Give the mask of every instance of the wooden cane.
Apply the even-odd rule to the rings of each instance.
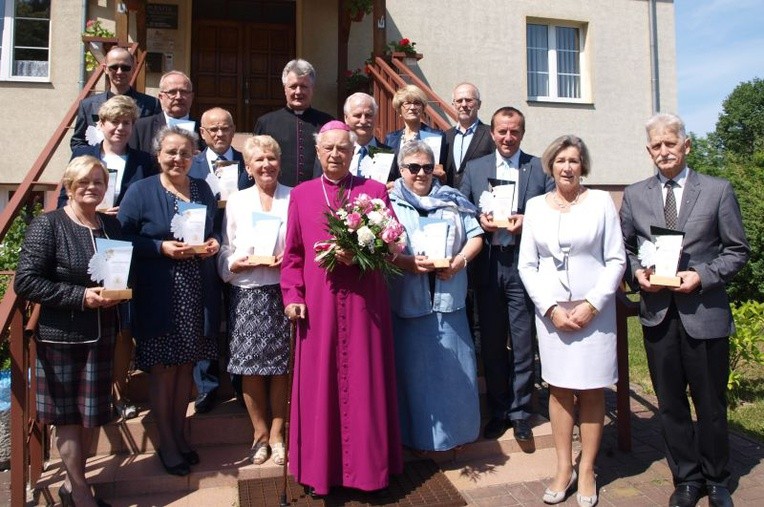
[[[289,434],[290,430],[291,400],[293,377],[293,373],[295,358],[296,332],[298,314],[295,320],[290,321],[290,338],[289,349],[288,372],[287,403],[284,426],[285,460],[283,466],[283,473],[282,490],[280,498],[280,507],[287,507],[290,503],[287,496],[288,481],[289,446],[290,442]]]

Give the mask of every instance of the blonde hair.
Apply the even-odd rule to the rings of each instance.
[[[123,118],[131,118],[134,122],[139,118],[140,114],[135,100],[128,96],[124,95],[116,95],[111,98],[102,104],[98,111],[99,120],[102,122],[107,121],[114,121]]]
[[[242,152],[245,161],[247,164],[254,155],[255,151],[258,149],[264,152],[267,151],[272,151],[280,161],[281,155],[281,149],[277,141],[269,135],[256,135],[246,139]]]
[[[563,135],[554,140],[545,150],[542,156],[542,167],[545,173],[550,175],[553,174],[552,168],[556,157],[560,152],[569,147],[574,147],[578,150],[581,161],[581,176],[588,176],[591,162],[588,150],[582,139],[574,135]]]
[[[62,180],[62,185],[69,197],[71,197],[72,191],[76,183],[88,175],[94,168],[98,167],[103,171],[105,182],[108,182],[108,171],[105,165],[98,158],[88,155],[83,155],[74,158],[69,162],[64,172]]]
[[[397,90],[394,95],[392,103],[393,107],[396,111],[399,110],[404,102],[419,102],[424,106],[426,106],[428,102],[426,95],[419,87],[409,84]]]

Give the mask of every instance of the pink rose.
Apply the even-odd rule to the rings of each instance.
[[[390,221],[382,232],[381,237],[384,242],[389,244],[395,242],[400,236],[402,232],[402,227],[398,223],[394,221]]]
[[[352,212],[347,215],[345,222],[349,229],[352,231],[357,229],[361,223],[362,219],[360,213],[356,212]]]

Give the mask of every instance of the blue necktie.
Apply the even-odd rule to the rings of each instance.
[[[367,154],[368,156],[368,149],[366,146],[362,146],[359,152],[358,163],[356,173],[357,176],[361,176],[361,163],[363,159]]]

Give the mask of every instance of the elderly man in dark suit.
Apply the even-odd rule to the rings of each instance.
[[[199,137],[199,122],[193,119],[189,115],[193,100],[193,87],[189,78],[182,72],[173,70],[166,73],[160,78],[159,87],[159,99],[162,111],[155,115],[139,119],[135,124],[130,142],[132,148],[147,152],[155,153],[152,145],[155,134],[163,127],[177,125],[184,127],[193,124],[193,129]],[[204,147],[200,136],[199,141],[199,150]]]
[[[278,142],[282,152],[281,159],[281,170],[279,174],[279,183],[293,187],[302,182],[313,178],[316,158],[316,144],[313,136],[325,124],[332,120],[333,116],[312,107],[316,76],[315,68],[304,59],[295,59],[287,63],[282,73],[282,83],[284,87],[286,107],[266,114],[258,118],[254,127],[254,135],[268,134]]]
[[[491,188],[489,179],[510,180],[516,183],[514,213],[510,218],[510,226],[503,228],[496,225],[491,214],[481,210],[480,222],[485,232],[485,244],[476,261],[477,304],[481,331],[481,354],[484,366],[488,401],[491,412],[491,418],[484,429],[484,438],[498,438],[512,425],[516,440],[527,441],[533,438],[529,419],[532,412],[531,401],[534,378],[533,371],[533,305],[522,284],[517,267],[525,204],[530,199],[554,189],[554,180],[543,171],[540,160],[521,151],[520,147],[525,131],[525,118],[520,111],[512,107],[502,107],[495,112],[491,121],[491,133],[496,149],[495,153],[467,162],[460,189],[472,202],[479,205],[481,195]]]
[[[373,158],[376,151],[393,153],[393,149],[380,141],[374,136],[374,132],[378,110],[378,105],[374,97],[362,92],[356,92],[347,97],[343,106],[344,121],[356,135],[353,154],[350,166],[350,172],[355,176],[362,176],[367,178],[371,176],[364,170],[370,167],[365,161]],[[313,177],[319,177],[324,172],[317,157],[314,167]]]
[[[233,140],[235,133],[235,127],[231,113],[224,109],[217,107],[207,110],[202,114],[200,132],[207,147],[194,157],[189,173],[190,177],[206,179],[209,174],[214,174],[215,162],[238,161],[238,190],[251,187],[255,183],[246,172],[242,153],[232,147]]]
[[[88,126],[95,126],[99,119],[98,112],[102,104],[115,95],[125,95],[130,97],[136,102],[140,117],[146,117],[162,112],[158,99],[152,96],[135,91],[130,85],[131,80],[135,71],[135,62],[131,53],[123,47],[114,46],[106,55],[102,64],[109,83],[109,89],[105,92],[91,96],[81,101],[77,113],[73,135],[70,141],[70,146],[73,151],[79,146],[89,146],[86,136]]]
[[[669,468],[672,472],[675,488],[669,502],[669,506],[694,507],[705,490],[708,494],[710,506],[732,506],[728,486],[730,476],[727,466],[729,449],[727,419],[726,387],[729,373],[729,337],[734,328],[725,286],[744,265],[750,255],[737,199],[731,185],[725,180],[696,173],[686,166],[686,157],[691,147],[681,118],[671,114],[658,114],[647,122],[648,151],[658,170],[658,174],[626,188],[620,214],[628,258],[626,280],[641,291],[640,314],[649,369],[657,397]],[[639,247],[651,238],[651,226],[666,227],[684,232],[683,247],[677,275],[682,283],[677,287],[663,287],[651,283],[652,266],[644,267],[638,257]],[[687,394],[689,384],[698,424],[693,425]]]
[[[478,115],[481,104],[480,93],[476,86],[471,83],[465,82],[455,86],[452,95],[452,105],[456,108],[458,116],[458,124],[446,131],[445,136],[449,148],[446,165],[446,175],[448,184],[456,188],[460,186],[463,175],[467,162],[493,153],[494,145],[489,127],[479,120]]]
[[[218,107],[207,110],[202,114],[200,132],[206,148],[194,156],[189,173],[190,177],[206,180],[210,174],[214,174],[216,161],[238,161],[238,190],[248,188],[254,184],[254,180],[250,179],[245,169],[242,154],[231,146],[235,133],[235,127],[232,116],[229,111]],[[197,362],[194,366],[193,375],[197,391],[197,397],[195,401],[195,411],[200,414],[210,411],[214,406],[219,385],[219,366],[213,361],[206,359]],[[240,380],[235,378],[233,380],[235,390],[240,393]],[[220,210],[218,219],[222,221],[222,210]]]

